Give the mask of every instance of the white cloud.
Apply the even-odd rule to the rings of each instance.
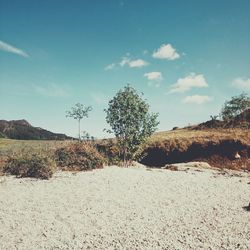
[[[119,64],[122,68],[123,67],[126,65],[130,67],[131,68],[140,68],[145,66],[148,65],[148,62],[145,61],[141,59],[132,60],[126,56],[125,58],[124,56]]]
[[[129,67],[133,68],[136,67],[140,67],[138,68],[143,67],[149,64],[145,61],[141,59],[138,59],[136,60],[129,61],[128,66],[129,64]]]
[[[149,73],[145,73],[144,76],[145,77],[150,81],[161,81],[163,80],[162,73],[160,72],[147,72]]]
[[[173,45],[169,44],[162,44],[160,48],[155,51],[153,51],[155,52],[151,55],[155,58],[161,59],[174,60],[179,58],[180,56],[176,51],[176,49],[171,46]]]
[[[204,95],[191,95],[193,96],[188,96],[184,98],[182,102],[185,103],[200,104],[202,104],[212,100],[212,98],[208,96]]]
[[[191,89],[192,88],[204,88],[208,87],[208,85],[203,75],[201,74],[198,75],[194,73],[191,73],[191,74],[183,78],[178,79],[176,83],[171,86],[171,91],[170,89],[169,93],[183,93]]]
[[[52,83],[52,84],[46,86],[42,86],[34,85],[33,88],[35,92],[43,96],[52,97],[63,97],[68,96],[68,91],[67,91],[63,88],[60,86],[56,84]]]
[[[29,57],[29,55],[24,51],[11,45],[4,42],[0,40],[0,50],[1,50],[12,53],[25,57]]]
[[[110,64],[105,67],[105,70],[111,70],[115,68],[116,66],[116,64],[114,63],[112,63]]]
[[[238,89],[243,90],[250,90],[250,78],[246,79],[242,78],[239,77],[239,78],[234,79],[233,83],[232,81],[232,86]]]
[[[127,58],[129,57],[123,57],[120,63],[118,64],[122,67],[129,63],[131,61]]]

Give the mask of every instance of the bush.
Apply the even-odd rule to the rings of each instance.
[[[56,166],[55,162],[49,153],[43,152],[23,152],[17,154],[17,153],[13,155],[8,158],[5,165],[3,169],[4,172],[7,173],[14,175],[18,177],[30,177],[44,179],[49,179],[53,174],[56,170]]]
[[[55,152],[55,159],[57,163],[58,167],[59,167],[63,170],[71,170],[75,171],[90,170],[97,168],[102,168],[105,162],[106,162],[104,157],[97,150],[94,146],[88,143],[80,142],[82,143],[74,143],[70,144],[65,147],[57,149]]]
[[[122,159],[122,155],[120,152],[118,144],[117,146],[117,141],[114,139],[105,139],[98,141],[96,144],[97,150],[102,153],[105,157],[108,165],[113,165],[124,166],[123,157]],[[144,144],[140,145],[140,146],[137,150],[136,154],[134,154],[134,159],[132,160],[139,162],[144,156],[144,152],[147,145],[145,142]],[[131,160],[127,162],[132,165],[133,163],[133,161]]]
[[[108,165],[122,165],[122,159],[120,154],[119,149],[115,140],[109,139],[105,139],[97,143],[96,148],[97,146],[98,151],[102,153],[106,158]]]
[[[4,167],[6,161],[5,157],[0,156],[0,176],[4,175],[4,169],[3,171]]]

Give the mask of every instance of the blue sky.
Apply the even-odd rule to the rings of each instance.
[[[225,100],[244,91],[250,94],[250,1],[212,0],[169,1],[165,0],[76,0],[72,1],[54,0],[22,0],[0,0],[0,119],[27,119],[33,126],[39,126],[52,131],[65,133],[73,136],[77,136],[77,122],[65,117],[65,111],[78,102],[94,106],[89,118],[83,120],[82,129],[97,137],[105,136],[103,129],[108,127],[103,110],[116,92],[128,83],[144,94],[151,106],[152,112],[159,112],[159,131],[170,129],[174,126],[183,126],[208,120],[210,116],[218,113]]]

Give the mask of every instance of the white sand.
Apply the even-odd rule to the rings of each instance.
[[[0,182],[0,250],[22,249],[26,250],[47,249],[247,249],[250,245],[250,213],[241,207],[248,205],[250,198],[250,192],[249,177],[234,177],[227,175],[218,175],[212,170],[203,170],[199,172],[193,170],[185,171],[153,170],[149,171],[143,168],[126,169],[115,167],[108,167],[104,169],[74,174],[65,172],[56,174],[51,180],[46,181],[27,179],[19,179],[12,177],[4,177],[5,181]]]

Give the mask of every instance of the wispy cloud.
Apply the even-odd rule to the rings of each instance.
[[[232,83],[232,86],[238,89],[243,90],[250,90],[250,78],[247,78],[249,79],[239,77],[239,78],[234,79]]]
[[[208,87],[208,85],[203,75],[202,74],[198,74],[192,73],[191,74],[183,78],[179,78],[176,83],[171,86],[171,91],[170,89],[169,93],[183,93],[193,88],[204,88]]]
[[[105,70],[111,70],[115,68],[116,66],[116,64],[114,63],[112,63],[110,64],[105,67]]]
[[[149,81],[149,85],[155,84],[154,85],[157,87],[161,86],[160,85],[160,83],[163,79],[162,73],[160,72],[156,72],[157,71],[153,72],[149,72],[144,74],[144,78],[145,76],[148,80]]]
[[[174,60],[180,58],[180,56],[177,52],[175,48],[173,48],[171,44],[162,44],[161,47],[154,51],[153,55],[152,53],[153,58],[162,59],[170,60]]]
[[[128,66],[131,68],[140,68],[148,65],[149,63],[141,59],[131,60],[131,59],[127,57],[123,57],[120,63],[118,64],[122,67],[127,65]]]
[[[130,58],[130,54],[128,53],[127,52],[126,56],[122,57],[121,61],[118,63],[112,63],[108,65],[103,69],[108,70],[112,70],[118,67],[123,67],[127,66],[131,68],[141,68],[147,66],[149,63],[142,59],[136,59],[134,60]]]
[[[56,84],[53,83],[45,86],[37,85],[33,85],[33,88],[36,93],[43,96],[50,97],[64,97],[68,96],[68,91],[67,91],[62,87]]]
[[[202,104],[210,101],[213,99],[209,96],[205,95],[191,95],[193,96],[188,96],[184,98],[182,102],[184,103],[197,104]]]
[[[0,40],[0,50],[1,50],[12,53],[16,54],[20,56],[26,57],[26,58],[30,56],[24,51],[11,45]]]

